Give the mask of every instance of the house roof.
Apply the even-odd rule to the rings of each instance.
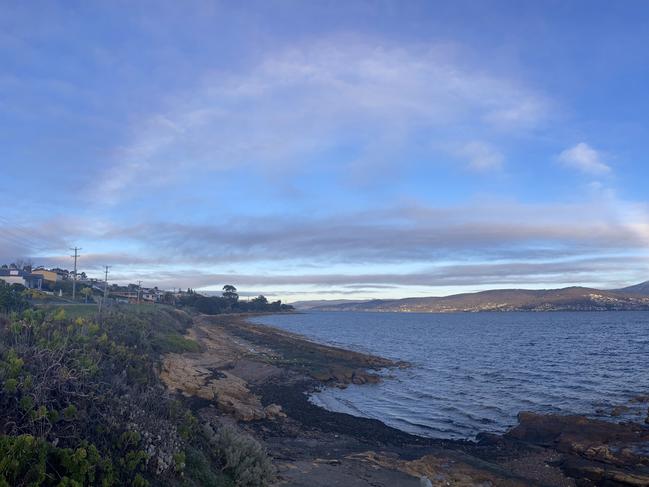
[[[21,277],[27,279],[42,278],[42,274],[36,274],[27,272],[23,270],[15,269],[0,269],[0,276],[5,277]]]
[[[17,269],[0,269],[0,276],[15,276],[22,277],[29,273],[26,273],[25,271]]]

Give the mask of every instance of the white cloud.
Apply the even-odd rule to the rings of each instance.
[[[504,162],[504,157],[502,153],[488,144],[478,141],[474,141],[466,144],[458,151],[458,155],[468,160],[468,167],[473,170],[486,172],[501,170]]]
[[[585,173],[599,175],[609,173],[612,169],[602,159],[601,154],[584,142],[582,142],[560,153],[559,157],[559,161],[568,166],[579,170]]]
[[[548,113],[548,102],[543,96],[506,78],[464,66],[441,49],[417,46],[379,45],[356,39],[335,39],[267,54],[262,62],[242,73],[209,73],[198,85],[172,97],[174,103],[135,127],[131,144],[118,152],[114,165],[105,178],[100,194],[104,199],[116,201],[129,186],[139,184],[160,184],[174,179],[160,179],[159,174],[182,174],[193,167],[209,170],[224,170],[245,165],[259,171],[273,171],[310,165],[328,151],[342,147],[353,148],[354,161],[335,160],[331,169],[344,171],[353,165],[373,168],[388,161],[403,164],[403,153],[422,135],[439,140],[456,137],[458,132],[514,131],[538,125]],[[497,165],[502,162],[496,152],[473,155],[476,167]]]

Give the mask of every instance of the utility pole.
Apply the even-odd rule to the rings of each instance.
[[[105,266],[105,278],[104,295],[104,299],[107,299],[108,293],[108,275],[110,267],[111,266]]]
[[[137,300],[137,302],[138,306],[140,303],[141,285],[142,281],[140,279],[138,282]]]
[[[108,275],[110,267],[111,266],[105,266],[105,273],[104,290],[104,294],[103,298],[100,302],[99,313],[101,316],[102,306],[107,299],[108,291]]]
[[[75,247],[73,248],[69,249],[74,251],[74,255],[70,256],[74,258],[73,282],[72,291],[72,300],[74,301],[76,297],[76,291],[77,269],[77,260],[79,256],[78,251],[82,249],[80,248]]]

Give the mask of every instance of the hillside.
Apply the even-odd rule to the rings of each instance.
[[[638,291],[608,291],[582,287],[570,287],[561,289],[541,290],[509,289],[495,290],[438,297],[408,298],[392,300],[375,300],[360,302],[320,304],[307,309],[322,311],[364,311],[387,312],[467,312],[490,311],[592,311],[615,310],[649,310],[649,293],[643,295]]]
[[[367,301],[357,300],[349,300],[345,299],[331,300],[322,299],[324,300],[313,300],[297,301],[290,304],[297,310],[304,310],[316,308],[322,306],[352,305],[355,304],[364,303]]]
[[[639,295],[649,296],[649,280],[641,283],[631,286],[616,290],[616,292],[626,293],[641,294]]]

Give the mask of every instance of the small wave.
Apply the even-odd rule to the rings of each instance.
[[[260,321],[308,336],[314,340],[408,361],[414,366],[406,370],[388,371],[387,375],[394,376],[373,387],[357,386],[314,394],[310,401],[320,406],[354,415],[377,418],[395,427],[427,436],[471,438],[479,431],[503,431],[516,422],[516,415],[520,410],[588,414],[625,401],[649,389],[649,374],[645,373],[644,366],[649,340],[649,313],[536,313],[532,315],[515,313],[451,315],[349,313],[345,314],[307,313],[294,320],[292,316],[264,317]]]

